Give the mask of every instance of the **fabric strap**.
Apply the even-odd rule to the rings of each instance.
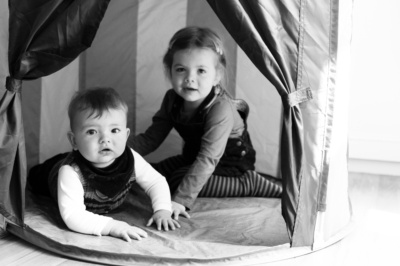
[[[293,92],[289,94],[287,99],[290,107],[292,107],[302,102],[304,102],[313,99],[313,97],[311,89],[308,86],[307,88],[301,89]]]

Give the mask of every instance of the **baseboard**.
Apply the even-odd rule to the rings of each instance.
[[[364,173],[379,175],[400,176],[400,162],[377,161],[373,160],[355,159],[349,158],[348,161],[348,168],[349,172]]]

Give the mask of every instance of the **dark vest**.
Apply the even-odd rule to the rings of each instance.
[[[101,173],[95,172],[90,168],[84,165],[88,162],[82,161],[82,156],[76,151],[70,152],[65,159],[57,163],[51,170],[48,181],[51,196],[57,200],[57,189],[58,171],[62,165],[70,165],[77,173],[84,189],[84,203],[88,211],[95,213],[106,213],[120,206],[124,201],[129,192],[131,187],[135,180],[135,172],[133,168],[134,164],[134,159],[131,151],[127,146],[124,153],[124,154],[111,165],[102,171],[112,172],[112,175],[106,175]],[[126,167],[121,167],[121,160],[123,156],[130,156],[128,160],[124,165],[129,165],[130,169],[127,170]],[[124,169],[125,169],[123,173],[120,172]]]

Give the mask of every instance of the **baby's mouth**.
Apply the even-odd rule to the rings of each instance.
[[[105,149],[101,149],[100,152],[100,153],[104,153],[111,152],[111,149],[107,148],[103,148]]]

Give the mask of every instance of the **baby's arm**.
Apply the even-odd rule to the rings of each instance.
[[[138,227],[132,226],[125,222],[116,220],[112,220],[107,223],[107,224],[102,231],[102,235],[109,235],[126,240],[127,242],[131,242],[131,239],[141,240],[142,236],[143,238],[147,237],[147,233]]]
[[[173,201],[171,202],[172,210],[172,218],[174,219],[171,219],[171,212],[170,212],[166,210],[159,210],[153,214],[152,218],[148,221],[147,226],[149,226],[155,223],[158,230],[161,230],[163,225],[166,231],[168,231],[168,226],[170,226],[172,230],[175,230],[175,226],[176,227],[180,228],[180,225],[178,221],[179,217],[179,215],[181,215],[189,219],[190,219],[190,215],[186,212],[186,208],[182,205]]]
[[[140,237],[146,237],[147,234],[141,229],[130,225],[124,222],[114,220],[110,217],[100,215],[87,211],[84,202],[84,190],[77,174],[71,166],[66,165],[60,168],[58,179],[58,204],[61,216],[68,228],[73,231],[85,234],[102,235],[109,235],[130,241],[130,237],[136,239],[140,239]]]
[[[159,231],[163,228],[167,231],[171,228],[173,230],[180,225],[176,219],[172,219],[172,206],[168,184],[163,176],[159,173],[137,153],[132,150],[135,160],[136,181],[145,191],[151,199],[154,213],[147,225],[148,226],[154,223]],[[189,219],[189,216],[184,209],[180,210],[174,204],[174,217],[178,216],[180,213]]]

